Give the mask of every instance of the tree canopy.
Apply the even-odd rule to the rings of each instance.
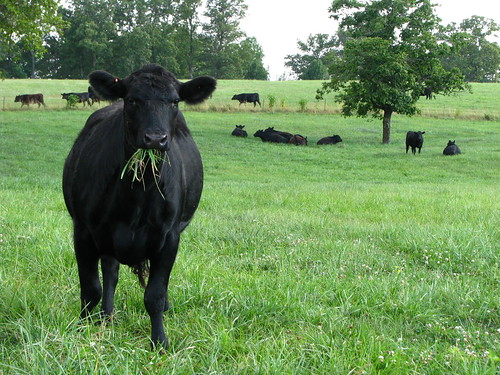
[[[417,102],[426,88],[437,94],[449,94],[466,89],[462,74],[457,67],[448,71],[443,68],[440,58],[450,52],[448,47],[439,43],[436,34],[439,21],[429,0],[378,0],[374,1],[334,0],[330,9],[332,17],[340,21],[339,30],[347,36],[342,56],[335,56],[329,68],[331,80],[325,83],[318,93],[318,99],[326,92],[336,91],[335,100],[342,103],[342,113],[346,116],[355,115],[365,117],[370,115],[383,120],[383,143],[390,143],[391,118],[393,113],[412,115],[418,112]]]
[[[98,69],[106,70],[122,77],[146,63],[153,62],[164,66],[178,76],[189,78],[195,75],[208,74],[217,78],[268,79],[268,74],[263,65],[263,51],[255,39],[247,37],[238,26],[247,8],[244,0],[207,0],[204,9],[202,0],[98,0],[68,0],[59,10],[59,18],[65,29],[43,28],[39,29],[40,43],[46,50],[45,57],[32,59],[25,55],[25,51],[30,51],[27,43],[29,39],[12,39],[12,48],[8,51],[3,40],[0,44],[0,69],[6,77],[22,78],[35,75],[48,78],[86,78],[89,72]],[[20,9],[27,0],[7,0],[7,5],[18,4],[13,19],[22,20]],[[51,3],[55,0],[34,0],[36,4]],[[34,23],[44,18],[37,12]],[[205,18],[199,17],[203,11]],[[56,8],[50,8],[54,13]]]

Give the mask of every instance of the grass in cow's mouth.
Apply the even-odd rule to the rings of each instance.
[[[165,198],[162,193],[159,184],[160,171],[159,166],[165,161],[170,165],[167,152],[152,149],[138,149],[130,158],[125,165],[121,174],[121,178],[122,180],[127,172],[132,173],[132,181],[142,182],[144,187],[144,176],[148,169],[148,165],[150,165],[150,169],[158,189],[163,198]]]

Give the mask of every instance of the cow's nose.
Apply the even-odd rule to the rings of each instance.
[[[152,149],[165,150],[167,146],[168,140],[168,138],[166,134],[156,133],[146,133],[144,136],[144,143],[147,149]]]

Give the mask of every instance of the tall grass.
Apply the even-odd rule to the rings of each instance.
[[[391,145],[380,145],[380,124],[359,119],[345,119],[336,115],[282,112],[184,112],[203,157],[205,169],[205,186],[199,210],[183,236],[170,287],[172,309],[164,317],[171,348],[165,353],[149,351],[149,321],[138,282],[126,267],[122,267],[116,298],[116,316],[112,323],[104,325],[78,321],[79,285],[72,247],[70,219],[65,209],[60,184],[63,161],[89,113],[85,111],[3,111],[0,116],[0,344],[0,373],[9,374],[494,374],[498,373],[500,324],[498,298],[499,122],[395,117]],[[305,147],[262,143],[252,132],[270,126],[308,136],[311,145]],[[422,155],[404,154],[404,134],[409,130],[426,130]],[[464,154],[454,157],[441,156],[449,138],[456,139]],[[315,146],[319,137],[339,133],[345,141],[335,146]],[[245,124],[250,136],[246,139],[229,136],[235,124]]]

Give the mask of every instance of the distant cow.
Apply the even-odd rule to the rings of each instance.
[[[17,95],[15,98],[15,102],[21,102],[21,108],[25,105],[29,107],[29,104],[38,104],[38,108],[42,104],[45,108],[44,97],[43,99],[43,94],[39,93],[37,94],[29,94]]]
[[[61,93],[62,99],[68,100],[70,97],[71,96],[76,96],[77,98],[77,102],[79,103],[83,103],[84,107],[86,102],[90,107],[91,104],[89,98],[89,93],[87,92],[77,93],[71,92],[73,93]]]
[[[460,149],[455,143],[455,141],[452,141],[450,139],[447,145],[443,151],[443,155],[454,155],[461,154],[461,150]]]
[[[98,103],[100,103],[101,99],[100,98],[97,94],[92,87],[93,86],[89,86],[88,89],[89,98],[91,101],[91,105],[92,105],[97,102]]]
[[[411,147],[412,152],[415,156],[417,147],[418,149],[418,153],[420,154],[424,139],[423,138],[423,134],[425,134],[425,130],[424,132],[418,131],[416,132],[412,131],[408,131],[406,137],[406,152],[407,154],[410,147]]]
[[[126,78],[120,79],[104,71],[95,71],[89,75],[90,84],[103,99],[117,102],[93,113],[77,138],[65,162],[63,176],[63,190],[65,202],[73,222],[73,236],[80,283],[81,318],[89,317],[102,297],[102,313],[109,317],[113,313],[114,297],[120,263],[134,267],[143,282],[149,268],[149,275],[144,297],[145,306],[150,318],[152,344],[168,347],[163,325],[163,312],[169,307],[167,294],[170,275],[177,254],[181,233],[188,225],[197,208],[202,191],[203,173],[201,157],[178,105],[181,100],[194,105],[202,102],[215,90],[216,80],[210,77],[201,77],[182,83],[171,73],[156,64],[146,65]],[[139,149],[154,150],[162,155],[156,172],[144,173],[140,181],[135,181],[133,173],[121,173],[133,154]],[[98,264],[100,260],[103,280],[103,290],[100,282]]]
[[[424,87],[423,91],[421,92],[420,96],[425,96],[427,100],[428,99],[432,99],[434,96],[431,88],[429,87]]]
[[[325,137],[318,140],[317,145],[333,145],[342,141],[341,137],[338,135],[332,135],[334,136]]]
[[[232,131],[231,135],[241,137],[247,137],[248,135],[246,131],[242,129],[246,126],[244,125],[236,125],[236,128]]]
[[[258,102],[259,106],[261,106],[261,105],[258,93],[243,93],[241,94],[233,95],[232,100],[238,100],[240,104],[245,103],[253,103],[255,107]]]
[[[296,134],[292,136],[289,141],[290,144],[299,145],[306,145],[308,144],[307,137],[305,137],[299,134]]]
[[[269,127],[263,131],[267,133],[272,133],[277,134],[285,138],[286,138],[287,142],[291,142],[290,141],[293,136],[293,134],[288,132],[276,130],[275,131],[274,127]]]
[[[282,143],[289,143],[289,139],[277,133],[271,132],[267,132],[262,130],[258,130],[255,134],[254,132],[254,137],[260,137],[263,142]]]

